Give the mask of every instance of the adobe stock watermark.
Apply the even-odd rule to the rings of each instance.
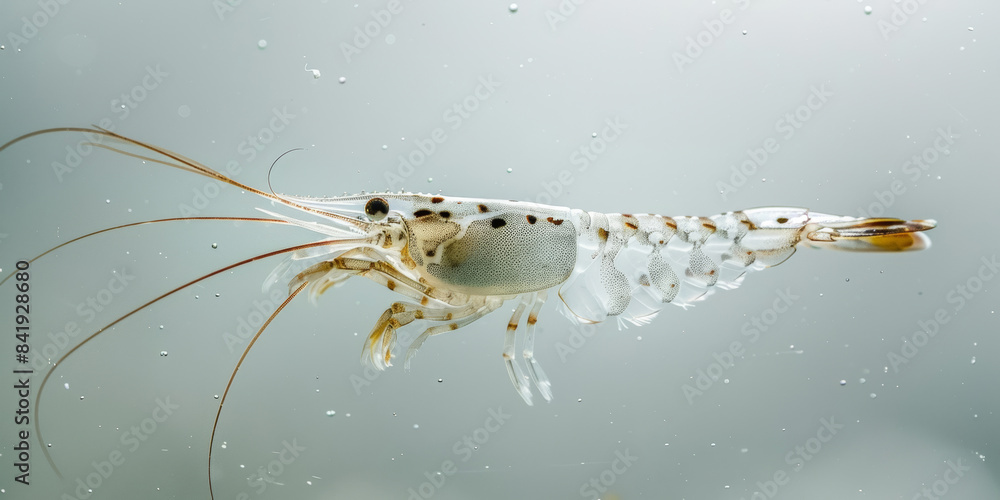
[[[585,4],[588,0],[560,0],[555,10],[549,8],[545,12],[545,17],[552,31],[555,32],[559,24],[562,24],[568,21],[570,17],[574,16],[577,12],[577,8]]]
[[[294,463],[299,457],[301,453],[307,450],[306,447],[298,445],[297,440],[293,438],[291,442],[284,440],[281,443],[281,449],[272,453],[277,456],[266,464],[258,466],[256,473],[252,474],[247,478],[248,486],[253,489],[257,495],[263,494],[267,489],[269,485],[276,485],[280,486],[284,484],[276,480],[285,472],[286,467]],[[247,500],[252,497],[244,491],[237,495],[237,500]]]
[[[726,372],[735,367],[736,361],[744,355],[747,347],[754,344],[761,338],[761,334],[765,332],[778,321],[780,315],[786,312],[801,297],[792,293],[790,288],[776,290],[776,296],[770,307],[766,309],[743,324],[740,334],[749,339],[746,346],[739,340],[731,342],[726,350],[713,353],[711,362],[704,368],[700,368],[690,378],[694,380],[694,385],[688,384],[682,385],[681,390],[689,405],[693,405],[696,398],[704,395]]]
[[[791,467],[791,472],[798,472],[804,469],[807,463],[817,456],[828,443],[841,431],[845,428],[844,424],[836,423],[834,415],[828,418],[821,418],[819,426],[814,435],[795,447],[784,455],[784,462]],[[789,484],[793,476],[783,468],[779,468],[770,476],[756,482],[756,488],[750,496],[748,500],[767,500],[775,498],[781,488]],[[747,497],[740,496],[741,500],[747,500]]]
[[[20,50],[21,46],[26,45],[35,37],[37,36],[40,30],[49,24],[61,11],[62,7],[70,3],[70,0],[36,0],[39,9],[33,13],[30,17],[22,16],[21,21],[20,34],[13,31],[7,33],[7,42],[11,44],[12,48],[16,50]]]
[[[236,11],[236,8],[242,4],[244,0],[212,0],[212,7],[220,21],[224,21],[226,16]]]
[[[349,377],[349,381],[356,395],[361,396],[362,390],[370,385],[381,376],[384,370],[379,370],[366,363],[363,367],[362,375],[353,374]],[[415,339],[415,335],[411,333],[410,329],[405,329],[396,331],[396,345],[409,345]]]
[[[555,179],[541,182],[542,190],[535,197],[535,203],[550,204],[565,193],[566,187],[574,182],[576,174],[584,173],[606,152],[611,144],[617,141],[630,126],[619,117],[607,118],[600,132],[593,133],[590,139],[573,151],[568,158],[568,162],[576,169],[563,169],[558,172]]]
[[[286,105],[280,108],[274,106],[271,110],[271,115],[265,124],[255,134],[249,135],[237,145],[236,152],[243,157],[246,164],[251,162],[290,125],[297,116],[289,111]],[[182,203],[178,205],[178,210],[183,217],[190,217],[200,215],[220,193],[223,185],[222,181],[209,180],[200,188],[192,188],[192,197],[190,203]],[[221,172],[233,179],[242,172],[243,167],[238,160],[229,160]]]
[[[901,337],[902,343],[898,351],[890,351],[887,355],[887,360],[895,373],[899,373],[901,367],[912,361],[919,353],[941,330],[942,326],[946,324],[980,292],[984,289],[985,284],[992,280],[1000,271],[1000,261],[995,253],[988,258],[984,256],[980,260],[981,264],[975,273],[964,281],[945,293],[945,301],[953,306],[950,312],[946,307],[939,307],[928,318],[917,320],[917,329],[908,336]]]
[[[597,332],[597,328],[595,324],[589,323],[574,323],[570,328],[571,332],[567,339],[566,343],[559,341],[555,344],[556,351],[561,361],[564,363],[568,360],[570,355],[574,354],[584,346],[587,341]]]
[[[911,182],[915,183],[925,176],[927,171],[944,156],[951,155],[950,147],[954,145],[956,139],[962,137],[953,132],[951,126],[946,130],[939,128],[931,146],[925,147],[919,154],[915,154],[901,165],[901,170],[903,174],[908,176]],[[858,212],[862,218],[881,217],[896,201],[900,197],[907,192],[907,188],[900,179],[895,179],[890,182],[886,189],[881,191],[877,190],[873,192],[875,200],[865,208],[859,208]]]
[[[764,139],[758,147],[747,149],[747,158],[738,165],[732,165],[728,182],[721,180],[716,183],[716,187],[719,191],[723,200],[727,201],[729,195],[738,192],[759,169],[764,166],[773,155],[780,150],[781,142],[790,140],[815,114],[825,106],[834,93],[826,88],[825,83],[818,86],[810,86],[810,93],[802,103],[776,120],[773,127],[778,136],[772,136]]]
[[[960,458],[954,461],[947,459],[944,471],[940,474],[941,478],[933,481],[929,486],[924,485],[909,499],[914,500],[926,499],[929,500],[939,500],[950,492],[952,487],[958,483],[972,469],[971,465],[963,464],[964,460]]]
[[[117,271],[112,271],[112,277],[108,280],[107,285],[76,305],[75,310],[77,314],[83,321],[84,325],[90,324],[114,301],[116,297],[124,292],[131,282],[135,280],[135,276],[125,267]],[[80,324],[75,321],[68,321],[61,330],[47,333],[48,341],[39,349],[32,349],[31,366],[37,371],[41,371],[48,367],[51,361],[59,358],[61,354],[68,348],[72,340],[81,334]]]
[[[384,174],[385,183],[390,191],[395,191],[422,165],[437,151],[438,147],[448,140],[448,135],[444,127],[437,127],[432,130],[427,138],[418,138],[414,141],[415,147],[408,153],[404,155],[398,155],[398,164],[395,170],[387,170]],[[461,128],[502,85],[491,73],[478,78],[478,82],[471,93],[454,103],[443,111],[441,116],[443,121],[452,132]]]
[[[615,457],[611,462],[610,466],[599,474],[581,485],[578,491],[582,497],[596,500],[600,500],[605,492],[617,482],[619,478],[626,473],[639,458],[631,454],[628,448],[623,451],[615,450]]]
[[[683,73],[685,69],[703,55],[706,49],[722,36],[728,26],[735,21],[735,13],[730,8],[723,8],[716,17],[702,22],[703,29],[694,36],[686,37],[683,52],[673,51],[672,56],[673,61],[679,73]],[[739,11],[745,11],[750,5],[750,0],[732,0],[733,4],[737,5]]]
[[[360,55],[365,48],[369,47],[373,40],[380,36],[383,32],[404,9],[403,5],[400,0],[389,0],[382,9],[370,11],[370,19],[362,25],[355,27],[353,37],[350,42],[340,42],[339,47],[348,64],[352,62],[354,57]],[[384,39],[386,44],[391,46],[395,41],[395,35],[387,34]]]
[[[881,19],[877,22],[877,26],[881,35],[885,41],[889,40],[890,36],[899,31],[904,25],[908,23],[928,0],[897,0],[891,4],[891,13],[888,19]]]
[[[483,425],[464,435],[452,445],[452,453],[463,463],[471,459],[475,452],[488,442],[512,416],[503,412],[502,406],[495,409],[490,408]],[[457,463],[449,458],[441,462],[439,469],[433,473],[425,471],[423,475],[427,479],[415,488],[407,488],[407,500],[426,500],[430,498],[446,484],[447,479],[458,472]]]
[[[241,351],[243,346],[255,335],[266,319],[270,317],[281,303],[287,298],[287,295],[276,287],[271,289],[265,299],[252,301],[252,308],[246,315],[235,318],[237,325],[233,333],[227,330],[222,333],[222,338],[231,355]]]
[[[155,398],[155,404],[149,416],[141,420],[138,425],[131,426],[120,435],[120,447],[109,452],[105,460],[91,462],[92,471],[83,476],[75,478],[73,494],[64,493],[60,496],[60,500],[86,500],[112,476],[116,469],[122,466],[128,458],[122,447],[130,454],[138,450],[160,426],[165,423],[181,406],[171,403],[169,397]]]
[[[159,87],[169,74],[161,69],[160,65],[151,66],[147,65],[145,69],[145,74],[136,85],[132,86],[127,92],[122,92],[118,98],[111,99],[110,106],[112,115],[116,115],[119,123],[123,122],[147,99],[151,92]],[[92,133],[84,133],[84,139],[71,146],[67,145],[63,162],[53,161],[51,166],[59,182],[63,181],[65,175],[73,172],[94,149],[93,144],[102,144],[106,138],[100,134]],[[97,126],[113,132],[116,128],[115,122],[109,116],[98,120]]]

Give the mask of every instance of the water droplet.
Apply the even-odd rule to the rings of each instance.
[[[518,5],[515,3],[511,3],[508,8],[511,13],[516,13],[518,10]]]
[[[874,393],[870,393],[870,398],[872,399],[874,399],[878,396]]]
[[[267,47],[268,43],[265,39],[262,39],[258,41],[257,45],[259,49],[264,49]]]
[[[513,169],[511,168],[507,168],[507,173],[512,173]]]
[[[346,77],[342,76],[338,78],[338,82],[341,84],[347,83],[345,82],[347,81]]]
[[[859,381],[859,383],[863,384],[866,383],[866,379],[864,378],[860,378]]]
[[[381,146],[382,150],[386,150],[388,149],[388,145],[385,144]]]
[[[429,183],[433,182],[433,177],[428,177],[427,180],[428,184]]]
[[[217,293],[216,292],[215,297],[219,298],[217,297],[220,297],[220,293]]]
[[[596,138],[598,134],[596,133],[598,132],[594,132],[591,134],[592,138]]]
[[[80,400],[84,400],[84,396],[81,395],[80,398]]]
[[[217,394],[216,393],[213,397],[215,398],[213,399],[219,399],[220,396]]]
[[[443,378],[440,378],[436,381],[438,381],[438,383],[443,383]]]
[[[866,15],[870,15],[871,14],[873,10],[871,6],[865,6],[864,8],[864,12]]]
[[[747,35],[748,31],[746,30],[742,30],[742,33],[743,35]]]
[[[160,324],[162,325],[159,325],[159,329],[162,329],[160,330],[164,329],[164,325]]]
[[[845,278],[845,282],[849,282],[850,280],[850,278]]]
[[[64,388],[68,390],[69,389],[69,385],[68,383],[64,383]]]
[[[164,350],[165,351],[160,351],[160,355],[161,357],[165,357],[168,356],[168,352]]]
[[[110,199],[106,199],[106,204],[110,204],[111,200],[110,202]]]
[[[970,26],[969,28],[968,26],[968,31],[973,31],[974,29],[974,28]]]
[[[413,428],[415,429],[419,429],[419,424],[413,424]]]
[[[847,381],[843,379],[839,381],[841,386],[845,386],[847,383]]]
[[[227,448],[227,444],[228,443],[224,442],[221,445],[222,450]]]
[[[53,444],[49,443],[48,442],[47,447],[51,447],[50,448],[53,446],[51,445]]]
[[[974,355],[971,359],[970,363],[973,364],[977,363],[976,362],[976,358]]]
[[[216,243],[212,243],[211,246],[213,249],[217,249],[218,248],[218,244]]]
[[[331,417],[336,415],[336,411],[332,410],[328,410],[327,412],[326,410],[326,416]]]
[[[582,402],[582,398],[578,398],[578,402]]]
[[[712,442],[714,443],[710,443],[710,445],[711,447],[715,447],[716,445],[716,443]]]

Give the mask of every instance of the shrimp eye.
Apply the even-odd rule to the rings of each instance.
[[[388,203],[385,199],[376,197],[368,200],[365,206],[365,212],[368,217],[374,221],[379,221],[383,219],[388,215],[389,209]]]

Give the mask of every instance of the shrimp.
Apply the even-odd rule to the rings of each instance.
[[[363,346],[362,362],[380,371],[390,366],[396,354],[397,331],[419,320],[429,324],[407,348],[403,363],[407,368],[420,347],[432,336],[464,328],[513,300],[514,307],[504,335],[502,358],[514,389],[527,405],[533,404],[532,385],[546,402],[553,398],[552,383],[533,355],[536,323],[551,290],[556,290],[564,316],[579,323],[599,323],[615,317],[620,326],[648,324],[668,303],[688,309],[716,291],[738,288],[748,273],[782,264],[800,247],[863,252],[892,252],[921,250],[931,245],[924,231],[934,228],[936,221],[838,216],[792,207],[756,208],[704,217],[643,214],[609,214],[524,202],[412,193],[375,193],[329,198],[311,198],[274,194],[251,188],[183,155],[102,129],[64,128],[43,130],[19,137],[0,147],[0,152],[27,137],[54,132],[85,132],[97,138],[92,145],[218,180],[300,212],[296,218],[258,207],[268,218],[238,218],[247,221],[293,225],[317,234],[315,242],[283,248],[237,262],[171,289],[105,326],[65,353],[45,375],[36,400],[36,413],[45,384],[57,366],[80,347],[125,318],[167,296],[210,277],[260,259],[282,255],[286,256],[264,281],[264,288],[285,282],[290,295],[264,323],[247,346],[230,377],[218,409],[209,445],[209,465],[219,415],[235,376],[250,349],[277,314],[303,290],[313,303],[328,290],[356,276],[374,281],[405,298],[391,304],[376,321]],[[189,218],[171,218],[129,224],[87,234],[57,247],[106,231]],[[514,348],[523,330],[523,349],[519,360]],[[43,446],[53,470],[59,471]],[[228,220],[233,218],[199,217],[210,220]]]

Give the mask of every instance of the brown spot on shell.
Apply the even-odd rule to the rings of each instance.
[[[498,228],[502,227],[506,225],[506,221],[504,219],[500,218],[495,218],[491,220],[491,224],[493,228]]]
[[[485,213],[489,211],[488,207],[487,206],[483,204],[479,204],[478,207],[478,208],[481,213]]]
[[[414,318],[417,319],[423,319],[424,315],[424,312],[421,310],[418,310],[414,311]]]
[[[431,202],[437,204],[435,203],[440,203],[444,201],[444,198],[439,196],[435,197],[433,197],[431,198]]]
[[[535,224],[537,220],[537,218],[533,215],[527,215],[526,218],[529,224]]]
[[[712,231],[713,232],[715,232],[717,228],[715,224],[709,219],[702,219],[702,226]]]
[[[449,211],[442,211],[438,213],[442,218],[446,218],[446,219],[451,217],[451,212]]]
[[[637,230],[638,228],[638,226],[630,222],[625,222],[623,225],[631,230]]]
[[[560,225],[565,221],[562,219],[554,219],[553,217],[549,217],[548,216],[547,221],[555,225]]]
[[[434,249],[426,251],[426,256],[429,257],[434,257],[436,253]]]
[[[429,302],[429,297],[425,296],[424,296],[422,297],[421,298],[421,302],[420,300],[421,305],[427,305]]]
[[[390,280],[387,281],[386,285],[389,290],[395,290],[396,286],[396,282],[395,281],[390,279]]]
[[[606,229],[602,228],[598,228],[597,234],[602,241],[606,241],[608,238],[608,232]]]
[[[677,229],[677,225],[675,221],[670,217],[668,217],[664,216],[663,218],[662,216],[665,225],[675,230]]]
[[[780,224],[784,224],[788,222],[789,220],[788,218],[784,217],[780,217],[775,220]]]
[[[433,212],[429,210],[425,209],[421,209],[414,212],[413,215],[416,217],[422,217],[431,215]]]
[[[448,325],[450,329],[450,330],[454,330],[458,329],[458,325],[456,323],[452,323]]]
[[[405,309],[404,305],[402,303],[396,302],[398,303],[393,303],[390,309],[393,313],[400,313],[404,311]]]

